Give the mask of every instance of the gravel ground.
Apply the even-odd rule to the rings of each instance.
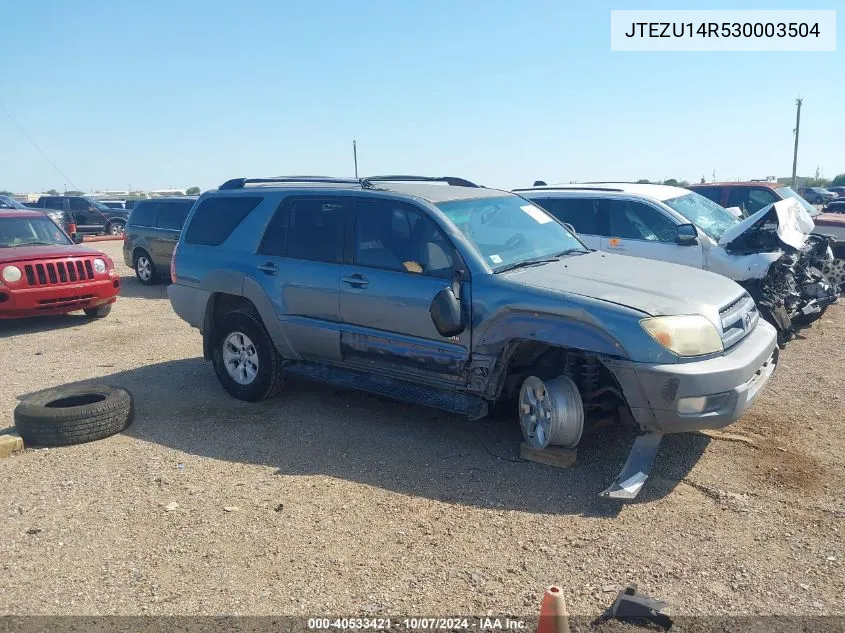
[[[468,614],[505,613],[534,616],[545,585],[560,584],[572,613],[597,616],[628,581],[636,581],[644,593],[670,601],[672,614],[845,614],[843,466],[845,401],[842,391],[845,305],[837,305],[785,350],[775,376],[751,410],[730,429],[734,442],[690,434],[665,439],[652,477],[637,502],[622,506],[597,499],[625,461],[630,441],[607,429],[584,440],[575,468],[559,469],[518,461],[519,428],[508,421],[478,422],[295,380],[280,399],[253,405],[226,396],[201,354],[201,337],[172,313],[164,286],[144,288],[121,266],[124,293],[107,319],[91,322],[79,315],[1,324],[0,407],[9,426],[18,395],[65,383],[94,379],[129,388],[136,396],[136,419],[126,432],[103,441],[58,449],[29,450],[0,461],[0,614]],[[101,246],[120,263],[120,242]]]

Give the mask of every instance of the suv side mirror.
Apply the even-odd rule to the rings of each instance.
[[[83,240],[84,236],[77,232],[75,232],[71,234],[71,238],[74,244],[79,244],[83,243]]]
[[[436,294],[431,303],[430,312],[432,320],[438,332],[445,337],[450,337],[455,336],[464,331],[463,315],[460,302],[455,293],[452,287],[447,287]]]
[[[677,233],[677,237],[676,240],[679,245],[692,245],[697,243],[698,232],[694,224],[689,223],[678,225],[676,229]]]

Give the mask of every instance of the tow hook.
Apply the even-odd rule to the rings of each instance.
[[[612,485],[601,493],[599,497],[620,500],[632,500],[636,498],[649,476],[663,436],[663,433],[648,433],[636,437],[624,467]]]

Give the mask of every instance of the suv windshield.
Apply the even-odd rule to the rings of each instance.
[[[43,216],[21,217],[4,217],[0,214],[0,248],[36,245],[68,245],[73,244],[62,231],[49,219]]]
[[[817,216],[820,212],[813,206],[788,186],[784,186],[775,189],[774,191],[784,199],[793,198],[801,204],[811,217]]]
[[[529,260],[557,256],[567,251],[587,251],[584,245],[552,216],[527,200],[517,196],[498,197],[444,202],[436,205],[475,247],[487,264],[495,271],[507,268],[515,264]]]
[[[662,201],[667,205],[699,228],[717,242],[725,230],[741,221],[718,204],[696,193],[690,193],[681,196]]]

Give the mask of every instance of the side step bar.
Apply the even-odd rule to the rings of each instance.
[[[360,390],[409,403],[431,407],[470,417],[474,420],[487,416],[487,403],[484,399],[462,393],[438,389],[361,371],[322,364],[306,362],[297,362],[285,366],[285,371],[312,380],[337,386]]]

